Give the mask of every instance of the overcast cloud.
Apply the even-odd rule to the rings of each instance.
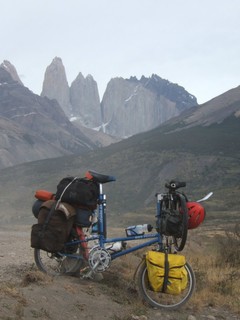
[[[46,68],[56,56],[61,57],[64,64],[69,85],[75,79],[80,71],[85,77],[90,73],[97,82],[101,97],[111,78],[118,77],[128,78],[136,75],[139,79],[142,75],[149,77],[154,73],[165,79],[178,84],[197,97],[200,104],[240,84],[240,0],[138,0],[4,0],[0,0],[1,9],[0,30],[1,47],[0,54],[0,63],[4,60],[9,60],[16,68],[24,84],[35,93],[40,94]]]

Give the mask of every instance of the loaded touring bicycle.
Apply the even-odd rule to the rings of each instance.
[[[148,249],[135,273],[135,284],[141,298],[153,307],[175,309],[186,303],[193,294],[195,286],[195,276],[191,266],[181,252],[184,248],[187,238],[188,230],[195,228],[204,220],[205,212],[203,206],[199,203],[208,199],[213,193],[196,202],[189,202],[185,194],[178,190],[186,186],[186,182],[172,181],[165,184],[166,191],[162,193],[156,193],[155,227],[148,224],[131,226],[126,228],[124,236],[107,238],[107,220],[106,207],[107,203],[103,188],[104,184],[117,180],[113,176],[102,174],[88,170],[84,178],[69,177],[62,179],[58,185],[56,194],[43,190],[37,190],[35,195],[37,199],[33,206],[33,212],[39,223],[32,226],[31,239],[31,245],[34,249],[34,257],[37,267],[42,271],[52,276],[79,273],[81,278],[93,278],[95,274],[105,272],[110,266],[112,261],[122,256],[144,248]],[[138,244],[133,244],[136,239]],[[56,244],[59,239],[60,245]]]

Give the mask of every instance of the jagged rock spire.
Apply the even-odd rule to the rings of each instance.
[[[60,57],[55,57],[52,62],[47,68],[45,74],[43,84],[41,96],[45,96],[49,98],[50,99],[56,99],[64,111],[66,115],[70,116],[71,112],[71,108],[69,94],[69,88],[67,79],[64,66]]]
[[[7,71],[11,76],[13,80],[18,82],[19,84],[23,85],[22,81],[21,81],[16,69],[8,60],[4,60],[2,64],[0,66],[1,67]]]
[[[83,73],[79,73],[75,80],[72,83],[70,89],[70,99],[72,107],[72,114],[80,120],[83,125],[92,128],[101,126],[101,113],[100,100],[98,91],[98,87],[96,82],[90,74],[85,79],[82,74]]]

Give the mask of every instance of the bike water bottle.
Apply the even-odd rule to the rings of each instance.
[[[149,224],[144,224],[142,225],[130,226],[125,229],[127,237],[128,236],[133,236],[144,235],[146,231],[147,232],[148,232],[152,231],[153,227]]]

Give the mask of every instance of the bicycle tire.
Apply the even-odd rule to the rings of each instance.
[[[188,284],[186,288],[178,295],[173,295],[160,292],[155,292],[151,289],[148,278],[147,272],[147,268],[145,258],[140,264],[136,276],[136,281],[138,292],[141,298],[149,305],[155,308],[165,309],[170,310],[174,310],[179,308],[185,304],[189,300],[193,294],[196,286],[196,280],[195,275],[192,268],[189,263],[186,263],[185,267],[187,271],[188,277]]]
[[[83,265],[84,263],[84,259],[81,253],[79,247],[78,252],[74,253],[75,258],[71,256],[63,256],[59,254],[55,253],[50,253],[40,249],[34,249],[34,258],[37,268],[41,271],[51,276],[57,276],[65,274],[68,275],[72,275],[78,272]]]
[[[176,209],[180,212],[182,218],[181,231],[181,236],[179,237],[173,236],[173,242],[176,250],[178,251],[182,251],[184,248],[187,240],[188,230],[188,212],[185,199],[182,195],[178,195],[178,199],[179,199],[178,203],[181,206]],[[179,202],[180,200],[180,204]]]

